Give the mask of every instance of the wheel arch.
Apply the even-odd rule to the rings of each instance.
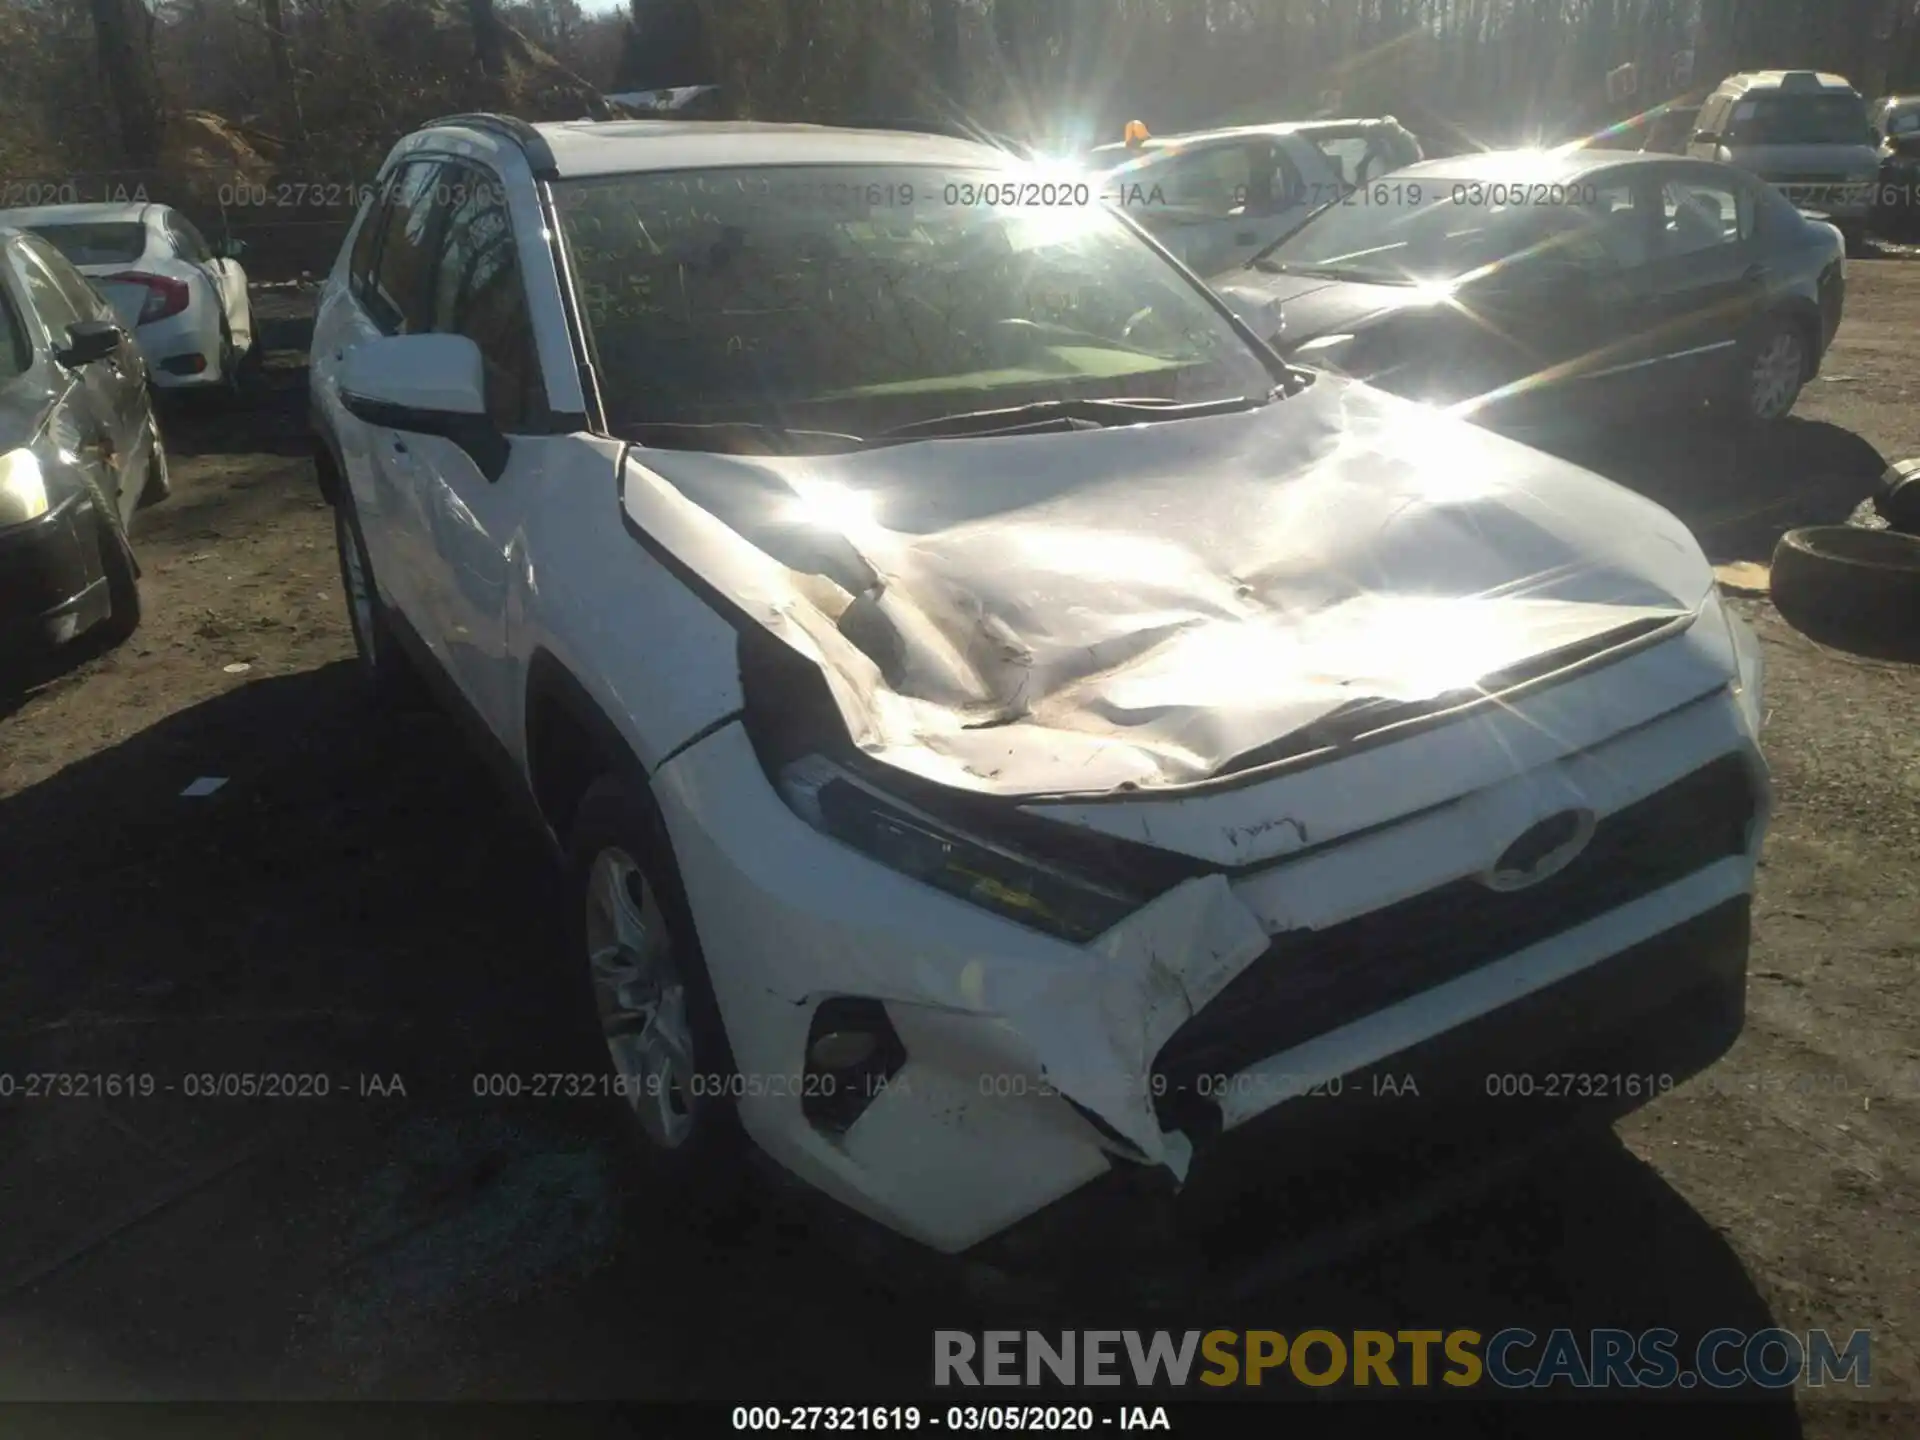
[[[527,784],[542,818],[560,844],[564,846],[582,796],[593,781],[603,774],[616,773],[632,776],[647,790],[648,770],[631,744],[577,676],[551,652],[541,648],[529,660],[524,720],[524,749]]]
[[[318,486],[322,497],[329,506],[338,506],[345,487],[345,471],[334,440],[324,427],[310,423],[313,456]]]

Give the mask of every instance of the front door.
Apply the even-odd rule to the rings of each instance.
[[[524,506],[538,478],[542,449],[561,442],[528,434],[547,407],[514,228],[502,185],[494,175],[471,164],[448,163],[435,184],[448,207],[439,235],[424,327],[434,333],[462,335],[474,341],[482,357],[489,419],[510,439],[505,468],[489,474],[464,447],[441,436],[407,436],[415,461],[413,506],[424,519],[435,562],[424,570],[423,620],[442,639],[448,672],[472,705],[503,735],[516,733],[519,697],[507,661],[507,601]]]
[[[436,183],[441,161],[414,161],[401,166],[356,235],[347,290],[333,290],[316,321],[312,363],[315,395],[336,438],[379,590],[388,604],[433,648],[438,642],[417,621],[424,608],[424,577],[434,564],[430,526],[420,507],[417,449],[425,439],[369,424],[351,415],[340,402],[341,377],[354,348],[380,336],[419,333],[427,328],[436,235],[443,212]]]

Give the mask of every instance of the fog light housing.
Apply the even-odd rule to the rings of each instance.
[[[845,1135],[906,1063],[906,1052],[881,1002],[871,998],[835,997],[824,1001],[814,1012],[806,1047],[806,1072],[802,1098],[802,1115],[820,1132],[833,1136]]]

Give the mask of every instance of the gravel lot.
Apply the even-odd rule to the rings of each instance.
[[[153,1075],[162,1093],[146,1099],[0,1102],[0,1398],[382,1396],[762,1399],[830,1389],[847,1400],[908,1393],[925,1382],[934,1325],[967,1323],[950,1302],[880,1286],[784,1209],[699,1220],[660,1214],[623,1169],[600,1112],[578,1102],[477,1100],[475,1073],[581,1068],[552,1004],[554,965],[538,857],[442,721],[427,716],[382,739],[359,710],[330,531],[305,452],[302,293],[281,290],[257,301],[273,351],[253,404],[174,416],[175,498],[142,517],[148,621],[122,650],[0,692],[0,1069]],[[1233,1316],[1194,1314],[1194,1325],[1764,1328],[1874,1331],[1871,1397],[1755,1400],[1744,1435],[1920,1434],[1920,866],[1920,671],[1825,650],[1783,625],[1764,601],[1739,601],[1765,641],[1778,811],[1762,879],[1747,1034],[1716,1071],[1633,1117],[1619,1138]],[[1781,529],[1854,511],[1887,461],[1920,453],[1920,259],[1855,262],[1846,326],[1785,434],[1748,449],[1675,426],[1581,458],[1682,512],[1718,560],[1766,560]],[[210,1071],[326,1074],[326,1099],[188,1099],[185,1077]],[[179,795],[203,775],[228,781],[206,799]],[[1507,1434],[1544,1434],[1559,1422],[1538,1412]]]

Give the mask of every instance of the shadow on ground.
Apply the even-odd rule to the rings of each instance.
[[[1691,528],[1714,564],[1744,561],[1766,564],[1785,530],[1808,525],[1844,523],[1878,488],[1888,462],[1872,444],[1851,431],[1820,421],[1789,419],[1771,426],[1750,429],[1677,421],[1663,428],[1653,444],[1642,431],[1624,430],[1555,443],[1555,452],[1640,492],[1675,513]]]
[[[0,1396],[283,1396],[927,1399],[934,1329],[1025,1324],[956,1294],[858,1269],[832,1227],[772,1199],[715,1217],[673,1205],[628,1160],[616,1113],[591,1098],[490,1098],[475,1077],[588,1072],[599,1062],[566,961],[549,943],[553,897],[540,854],[436,716],[381,726],[369,718],[347,663],[245,685],[166,719],[0,803],[1,1043],[21,1069],[153,1077],[147,1096],[0,1106],[0,1338]],[[1766,1328],[1770,1314],[1730,1248],[1652,1169],[1609,1139],[1358,1258],[1219,1312],[1058,1313],[1057,1320],[1113,1328],[1355,1329],[1668,1327],[1689,1342],[1710,1327]],[[207,1097],[205,1077],[326,1076],[327,1094]],[[1797,1435],[1792,1405],[1764,1398],[1741,1407],[1745,1436]],[[1550,1406],[1477,1433],[1558,1435]],[[228,782],[203,800],[179,792],[205,774]]]

